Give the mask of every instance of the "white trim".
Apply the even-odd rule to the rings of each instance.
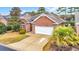
[[[56,23],[57,25],[58,23],[57,22],[53,20],[45,14],[44,13],[42,14],[36,18],[36,19],[32,21],[32,23],[39,19],[41,16],[45,16],[51,20],[52,21]]]

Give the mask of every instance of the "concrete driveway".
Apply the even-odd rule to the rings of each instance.
[[[47,44],[49,36],[47,35],[34,34],[30,34],[30,36],[20,41],[15,43],[9,44],[7,46],[13,49],[20,51],[42,51],[44,46]]]

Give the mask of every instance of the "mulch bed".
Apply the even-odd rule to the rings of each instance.
[[[50,50],[53,51],[79,51],[79,46],[68,46],[70,47],[65,46],[59,47],[54,43],[52,45],[51,43]]]

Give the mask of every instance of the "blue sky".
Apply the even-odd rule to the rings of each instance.
[[[0,14],[4,15],[8,15],[9,14],[12,7],[0,7]],[[22,13],[27,12],[35,11],[38,10],[38,7],[20,7],[20,8],[22,11]],[[47,11],[51,12],[55,12],[56,8],[50,7],[45,7]]]

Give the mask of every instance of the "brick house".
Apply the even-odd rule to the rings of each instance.
[[[51,35],[52,34],[55,27],[59,25],[64,23],[64,20],[60,18],[60,17],[55,14],[47,14],[43,13],[38,15],[33,16],[29,19],[25,25],[27,31],[29,31],[36,34],[44,34]]]

